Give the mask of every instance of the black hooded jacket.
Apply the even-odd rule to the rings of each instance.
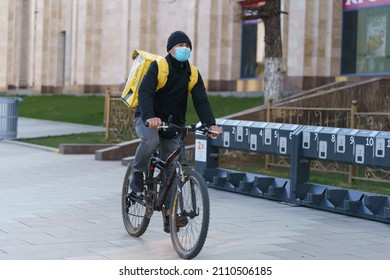
[[[186,118],[189,78],[191,73],[191,69],[188,61],[184,62],[180,62],[169,54],[165,57],[168,63],[169,73],[165,86],[156,92],[157,85],[158,65],[156,61],[152,62],[140,85],[138,101],[139,105],[136,111],[136,116],[141,116],[144,122],[149,118],[158,117],[163,121],[167,121],[169,114],[173,116],[172,122],[177,125],[186,125]],[[208,100],[206,90],[201,76],[198,72],[198,80],[191,92],[192,100],[197,114],[201,122],[207,124],[208,127],[215,124],[215,119],[210,105]]]

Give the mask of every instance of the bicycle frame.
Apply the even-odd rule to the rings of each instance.
[[[166,174],[166,179],[164,180],[164,184],[158,192],[155,187],[160,181],[154,177],[154,173],[156,168],[160,170],[160,174],[164,173],[169,165],[178,157],[184,147],[185,147],[184,140],[187,133],[187,129],[180,131],[180,142],[179,147],[170,154],[165,161],[159,158],[157,150],[153,155],[150,160],[149,167],[146,176],[145,184],[147,185],[149,190],[153,190],[154,204],[154,210],[161,211],[165,202],[173,182],[174,178],[176,174],[177,169],[181,177],[183,177],[183,171],[182,166],[177,160],[176,162],[174,171],[170,174]]]

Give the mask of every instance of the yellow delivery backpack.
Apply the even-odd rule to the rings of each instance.
[[[121,95],[121,98],[128,107],[135,108],[138,106],[138,93],[141,82],[149,67],[151,62],[157,61],[158,67],[158,82],[157,86],[156,91],[162,88],[166,84],[169,72],[169,68],[168,63],[164,57],[150,53],[140,50],[134,50],[132,55],[133,63],[131,70],[128,77],[126,85]],[[190,79],[188,86],[188,94],[190,95],[191,92],[198,79],[198,71],[196,67],[190,64],[191,68],[191,72]]]

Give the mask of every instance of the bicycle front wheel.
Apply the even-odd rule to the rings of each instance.
[[[171,240],[174,248],[180,257],[186,259],[191,259],[197,256],[201,250],[206,239],[209,224],[210,210],[209,198],[207,185],[204,179],[199,173],[191,169],[189,169],[184,172],[185,183],[175,180],[176,184],[173,185],[176,189],[173,196],[171,208],[170,225]]]
[[[141,236],[146,230],[148,226],[150,221],[150,217],[148,217],[147,212],[148,207],[150,207],[147,202],[146,191],[141,194],[136,194],[131,192],[129,185],[129,176],[131,172],[131,168],[128,168],[123,182],[122,193],[122,216],[125,228],[129,235],[136,237]]]

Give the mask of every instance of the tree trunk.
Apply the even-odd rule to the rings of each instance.
[[[271,98],[274,102],[280,100],[282,96],[283,85],[282,62],[282,57],[269,58],[265,57],[265,65],[264,88],[264,98],[265,104]]]
[[[280,0],[265,1],[267,3],[263,6],[264,10],[261,17],[264,23],[265,29],[265,65],[264,88],[264,99],[266,104],[268,99],[272,99],[274,102],[280,100],[282,96],[283,86],[282,44],[281,39],[281,25],[280,21],[281,9]]]

